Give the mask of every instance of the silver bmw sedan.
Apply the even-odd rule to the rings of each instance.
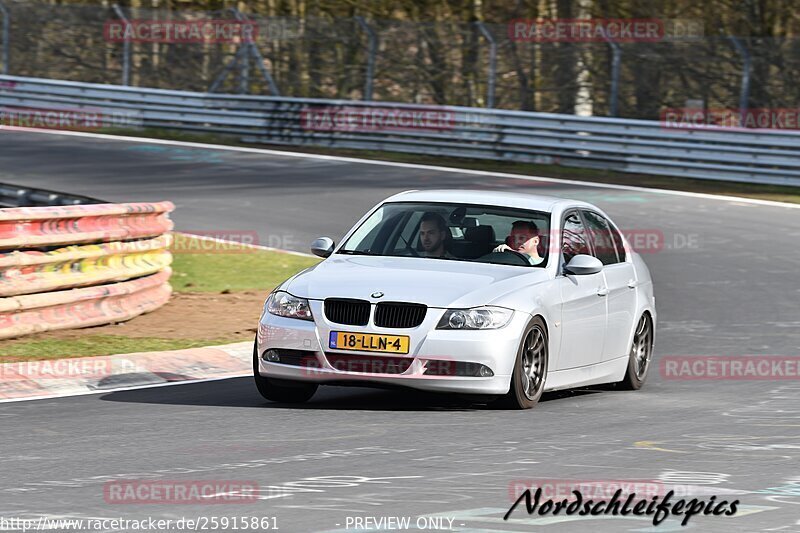
[[[258,391],[267,399],[280,402],[304,402],[312,397],[319,385],[399,385],[414,389],[489,396],[509,408],[533,408],[545,391],[616,382],[627,389],[639,389],[645,381],[652,355],[656,320],[653,286],[647,266],[605,212],[590,204],[566,199],[516,193],[454,190],[405,191],[381,202],[363,216],[338,244],[324,236],[312,243],[312,251],[325,259],[282,283],[266,299],[254,346],[254,375]]]

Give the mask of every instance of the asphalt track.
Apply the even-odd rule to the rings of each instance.
[[[368,389],[324,388],[303,408],[262,402],[248,378],[1,405],[0,517],[164,517],[275,516],[280,531],[345,531],[348,516],[392,517],[446,517],[457,531],[800,531],[800,383],[796,381],[689,381],[661,377],[658,362],[669,355],[800,355],[800,210],[722,200],[315,159],[6,131],[0,133],[0,181],[89,195],[113,201],[173,200],[178,230],[258,233],[260,243],[304,251],[309,241],[322,233],[338,239],[359,215],[383,197],[403,189],[443,187],[516,190],[574,197],[599,204],[626,230],[663,231],[663,247],[644,256],[655,279],[659,320],[655,362],[644,390],[626,393],[607,387],[547,395],[534,410],[517,412],[483,409],[436,396]],[[685,528],[672,517],[653,530],[651,518],[529,517],[519,508],[508,522],[501,519],[512,503],[508,489],[516,483],[545,483],[564,481],[656,480],[676,484],[701,498],[740,499],[739,511],[735,517],[694,517]],[[261,485],[263,499],[250,503],[193,505],[108,504],[102,495],[105,481],[122,478],[176,480],[248,480]]]

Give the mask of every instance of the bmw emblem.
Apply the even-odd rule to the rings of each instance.
[[[371,296],[373,298],[380,298],[384,296],[384,293],[379,291],[372,293]]]

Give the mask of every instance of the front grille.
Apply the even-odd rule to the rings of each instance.
[[[406,371],[411,365],[413,358],[409,357],[404,358],[383,356],[357,355],[331,354],[325,354],[328,361],[335,369],[340,371],[382,374],[400,374]]]
[[[368,324],[370,311],[370,303],[364,300],[350,299],[329,298],[324,301],[324,310],[326,318],[331,322],[349,325],[364,326]]]
[[[377,304],[374,321],[376,326],[390,328],[411,328],[419,326],[423,321],[425,317],[427,309],[425,305],[419,304],[396,302],[382,302]]]

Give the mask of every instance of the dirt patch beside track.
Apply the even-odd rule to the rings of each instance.
[[[226,293],[174,293],[169,302],[161,308],[123,323],[80,329],[45,332],[16,339],[4,340],[0,349],[0,363],[24,359],[53,358],[46,346],[59,342],[70,355],[100,355],[146,351],[152,348],[152,341],[158,340],[158,348],[173,349],[251,340],[255,333],[258,320],[268,291],[251,290]],[[88,338],[95,339],[95,346],[91,353],[82,353],[78,346],[71,347],[72,343],[78,343]],[[114,340],[103,343],[103,339]],[[125,338],[132,339],[125,343]]]
[[[102,334],[125,335],[131,337],[152,337],[182,339],[227,339],[231,342],[252,339],[268,291],[247,291],[224,294],[204,293],[175,293],[166,305],[149,314],[142,315],[124,323],[81,330],[68,330],[51,333],[58,338],[70,338],[88,334]]]

